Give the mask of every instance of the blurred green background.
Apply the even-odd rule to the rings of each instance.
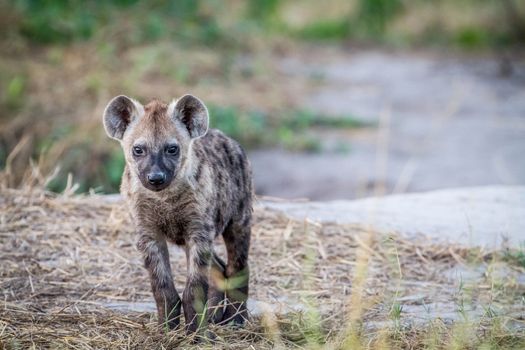
[[[380,47],[399,50],[430,49],[469,55],[513,50],[522,46],[525,39],[525,3],[517,0],[316,0],[140,1],[135,0],[89,1],[72,0],[14,1],[1,0],[0,5],[0,82],[0,168],[5,170],[8,184],[15,187],[37,171],[50,175],[58,165],[61,169],[47,187],[58,192],[65,188],[70,172],[80,191],[114,192],[118,190],[124,160],[118,144],[107,140],[100,123],[102,109],[112,96],[124,93],[145,102],[154,96],[167,101],[188,91],[202,97],[209,103],[213,126],[236,138],[248,149],[271,147],[303,152],[322,152],[322,148],[310,128],[358,128],[366,126],[351,115],[324,116],[302,108],[292,91],[301,92],[301,85],[296,88],[283,78],[274,64],[275,58],[310,45],[333,47]],[[308,82],[314,84],[323,77],[310,76]]]

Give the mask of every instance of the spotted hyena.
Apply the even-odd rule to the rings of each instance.
[[[248,257],[250,241],[252,209],[252,181],[249,161],[240,145],[220,131],[208,128],[209,118],[207,109],[202,101],[192,95],[186,95],[168,105],[155,99],[144,106],[138,102],[125,96],[114,97],[105,109],[103,119],[105,129],[109,136],[120,141],[125,156],[126,164],[122,177],[121,192],[127,202],[138,236],[137,246],[142,255],[150,277],[152,291],[157,307],[159,322],[175,329],[179,324],[182,305],[188,332],[195,332],[208,322],[243,324],[247,317],[246,305],[249,279]],[[187,281],[181,300],[173,282],[167,242],[184,247],[187,259]],[[217,235],[222,235],[227,249],[227,264],[214,252],[212,242]]]

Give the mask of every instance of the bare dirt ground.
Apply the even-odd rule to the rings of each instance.
[[[506,258],[505,252],[462,248],[450,245],[437,245],[422,238],[408,241],[398,236],[379,235],[351,225],[321,224],[309,221],[297,221],[257,206],[251,253],[251,299],[256,301],[258,310],[253,310],[252,321],[243,330],[233,330],[226,327],[210,327],[217,336],[214,346],[226,348],[308,347],[325,343],[330,348],[353,348],[359,344],[382,348],[417,348],[434,341],[438,345],[448,340],[475,347],[492,340],[519,349],[525,340],[525,308],[520,299],[525,291],[524,269]],[[156,326],[148,280],[135,247],[132,228],[121,202],[111,203],[101,197],[57,196],[33,189],[19,190],[2,189],[0,195],[0,348],[135,348],[188,346],[193,339],[184,336],[182,331],[166,332]],[[185,256],[179,248],[171,248],[171,257],[177,289],[182,292],[185,278]],[[132,305],[147,305],[140,312]],[[222,245],[217,241],[217,249],[223,254]]]
[[[513,60],[511,73],[495,56],[482,58],[456,57],[440,53],[400,53],[384,51],[342,50],[332,48],[312,47],[291,52],[279,62],[281,73],[289,80],[310,80],[313,84],[300,102],[304,107],[328,115],[351,115],[375,126],[369,128],[347,131],[313,131],[320,137],[325,148],[332,151],[311,154],[264,150],[251,152],[258,194],[289,198],[305,197],[317,200],[354,198],[367,196],[382,188],[381,192],[394,193],[421,191],[453,187],[493,185],[525,185],[525,70],[524,60]]]

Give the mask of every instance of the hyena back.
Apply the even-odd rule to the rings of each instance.
[[[206,106],[194,96],[186,95],[168,105],[156,100],[152,101],[145,106],[125,96],[118,96],[111,100],[104,112],[104,126],[109,136],[120,141],[125,156],[126,164],[122,178],[121,191],[128,205],[139,237],[137,246],[144,259],[145,266],[149,273],[153,295],[157,306],[159,322],[175,329],[179,324],[182,305],[188,332],[195,332],[208,322],[243,324],[247,317],[246,305],[249,275],[248,258],[250,241],[253,189],[249,162],[240,145],[217,130],[208,129],[209,118]],[[184,247],[187,258],[187,282],[181,300],[174,285],[170,264],[167,241]],[[227,250],[227,264],[213,250],[212,240],[222,234]]]

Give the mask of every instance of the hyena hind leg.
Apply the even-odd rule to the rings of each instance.
[[[216,324],[222,322],[224,311],[224,304],[226,296],[225,289],[225,283],[226,263],[213,251],[209,282],[208,299],[209,317],[209,321]]]
[[[249,223],[244,225],[233,223],[228,226],[223,234],[228,256],[228,262],[226,268],[226,291],[227,303],[223,317],[222,323],[227,324],[232,323],[238,326],[243,325],[248,318],[247,303],[249,288],[249,273],[248,258],[250,243],[251,228]]]

